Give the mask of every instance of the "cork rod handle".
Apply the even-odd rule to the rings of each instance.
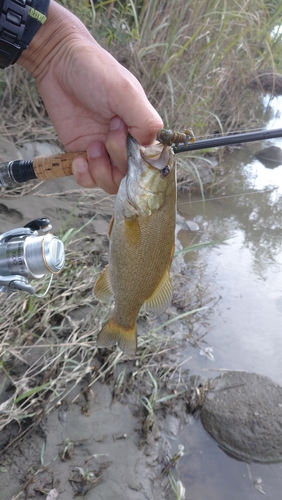
[[[34,158],[33,162],[33,166],[34,172],[37,178],[41,180],[46,180],[50,179],[63,177],[72,175],[72,162],[75,157],[81,156],[87,159],[87,152],[75,152],[73,153],[66,153],[49,156],[38,156]]]

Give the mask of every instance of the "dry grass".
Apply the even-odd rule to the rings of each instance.
[[[204,135],[220,131],[226,132],[255,124],[255,117],[252,111],[254,100],[248,89],[248,85],[255,75],[267,68],[275,71],[275,60],[279,64],[281,52],[279,36],[271,38],[270,33],[281,17],[282,6],[279,4],[271,9],[263,0],[247,0],[243,2],[228,0],[196,1],[183,1],[152,0],[132,2],[97,2],[95,22],[92,33],[102,38],[113,54],[139,78],[149,98],[165,120],[165,125],[174,128],[182,128],[188,125],[192,127],[196,135]],[[70,0],[66,4],[75,9],[74,3]]]
[[[18,66],[13,66],[0,73],[0,102],[2,113],[0,125],[0,135],[9,139],[17,146],[21,146],[24,142],[32,140],[40,140],[53,141],[58,139],[44,108],[41,98],[38,93],[32,78],[24,69]]]
[[[102,45],[106,45],[116,58],[139,78],[150,100],[162,116],[167,127],[180,129],[189,125],[197,136],[248,128],[258,125],[254,110],[257,97],[249,90],[249,85],[257,75],[265,71],[278,73],[281,59],[280,33],[269,35],[281,20],[282,6],[279,2],[270,8],[264,0],[247,0],[243,2],[228,0],[194,1],[164,0],[106,1],[96,2],[93,11],[93,2],[61,0],[63,4],[79,16]],[[11,68],[0,74],[0,92],[1,108],[7,110],[1,121],[0,132],[9,137],[18,145],[29,139],[54,140],[56,135],[47,117],[32,80],[22,68]]]

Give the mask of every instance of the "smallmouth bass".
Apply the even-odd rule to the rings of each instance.
[[[132,136],[128,135],[127,145],[128,155],[128,172],[121,182],[116,198],[114,212],[109,228],[110,252],[109,262],[96,282],[93,292],[98,300],[107,301],[113,296],[115,303],[113,313],[98,335],[97,341],[98,347],[109,347],[117,344],[127,355],[134,355],[137,345],[137,317],[140,309],[143,305],[147,311],[158,313],[166,309],[171,302],[172,290],[169,272],[174,251],[176,208],[176,179],[175,158],[171,147],[161,144],[157,144],[148,148],[141,147]]]

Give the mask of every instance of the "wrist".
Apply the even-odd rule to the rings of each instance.
[[[5,68],[16,62],[22,52],[26,49],[41,25],[45,22],[50,0],[0,0],[0,68]]]
[[[47,15],[47,20],[38,31],[30,43],[27,49],[23,51],[17,62],[31,73],[35,79],[41,77],[47,69],[51,61],[53,62],[59,58],[61,50],[65,50],[71,40],[75,40],[83,32],[85,38],[85,32],[88,33],[83,24],[73,15],[67,10],[58,4],[53,0],[51,0]]]

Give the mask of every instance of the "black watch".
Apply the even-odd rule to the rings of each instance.
[[[2,0],[2,8],[0,0],[0,68],[5,68],[15,63],[23,51],[25,50],[35,34],[46,19],[46,15],[49,5],[50,0]]]

